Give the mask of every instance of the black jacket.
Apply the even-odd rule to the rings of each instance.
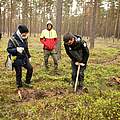
[[[14,65],[22,65],[26,63],[29,59],[31,56],[28,49],[28,44],[27,39],[25,40],[21,40],[17,34],[15,33],[14,33],[11,39],[10,39],[8,43],[8,47],[7,50],[10,55],[15,56],[16,56],[16,60],[14,61]],[[17,49],[16,46],[19,47],[23,47],[24,49],[24,50],[21,55],[18,51],[17,53]],[[14,37],[17,42],[14,42],[14,43],[10,40]],[[17,43],[19,44],[16,44]]]
[[[87,64],[88,59],[89,55],[89,50],[85,41],[80,38],[82,37],[75,35],[75,41],[72,45],[68,45],[64,43],[65,48],[67,55],[73,60],[71,61],[78,62],[82,63]]]

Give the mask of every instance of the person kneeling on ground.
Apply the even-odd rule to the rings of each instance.
[[[72,78],[73,88],[75,87],[75,83],[77,74],[78,65],[81,64],[80,66],[80,70],[78,80],[78,84],[77,91],[82,91],[83,89],[84,73],[84,71],[86,68],[89,55],[89,50],[85,41],[81,39],[82,38],[78,35],[75,35],[69,32],[70,33],[66,33],[63,37],[64,45],[67,55],[71,58],[72,62],[71,60],[72,70]]]
[[[29,52],[28,45],[28,40],[27,42],[28,36],[29,31],[27,27],[28,26],[23,25],[19,25],[17,30],[12,36],[8,43],[8,47],[7,50],[9,54],[10,55],[14,57],[15,57],[13,64],[13,68],[15,68],[16,74],[16,82],[17,88],[21,88],[23,85],[23,83],[21,79],[22,79],[22,68],[23,66],[26,70],[27,68],[26,79],[26,80],[24,84],[29,87],[32,87],[31,83],[31,79],[33,71],[33,68],[31,64],[30,65],[31,60],[31,56]]]

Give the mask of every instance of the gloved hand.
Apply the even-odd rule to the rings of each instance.
[[[29,62],[31,62],[31,56],[29,59]]]
[[[75,65],[79,65],[84,66],[86,65],[83,63],[75,62]]]
[[[84,63],[80,63],[81,66],[85,66],[85,64]]]
[[[21,53],[21,55],[24,49],[23,47],[17,47],[17,52]]]

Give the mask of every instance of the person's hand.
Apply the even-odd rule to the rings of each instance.
[[[43,38],[44,42],[46,39],[44,36]]]
[[[31,62],[31,56],[29,59],[29,62]]]
[[[23,47],[17,47],[17,52],[21,53],[21,55],[24,49]]]
[[[81,66],[85,66],[85,64],[84,63],[80,63]]]
[[[79,62],[75,62],[75,65],[79,65],[80,63]]]
[[[83,63],[75,62],[75,65],[79,65],[84,66],[86,65]]]

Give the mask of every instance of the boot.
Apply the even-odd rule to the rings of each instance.
[[[24,86],[28,88],[33,88],[33,85],[31,84],[24,83]]]
[[[17,88],[21,88],[23,85],[22,86],[22,81],[18,82],[17,80],[16,84]]]
[[[30,83],[24,82],[23,83],[24,87],[31,88],[33,88],[33,85],[29,82]]]

